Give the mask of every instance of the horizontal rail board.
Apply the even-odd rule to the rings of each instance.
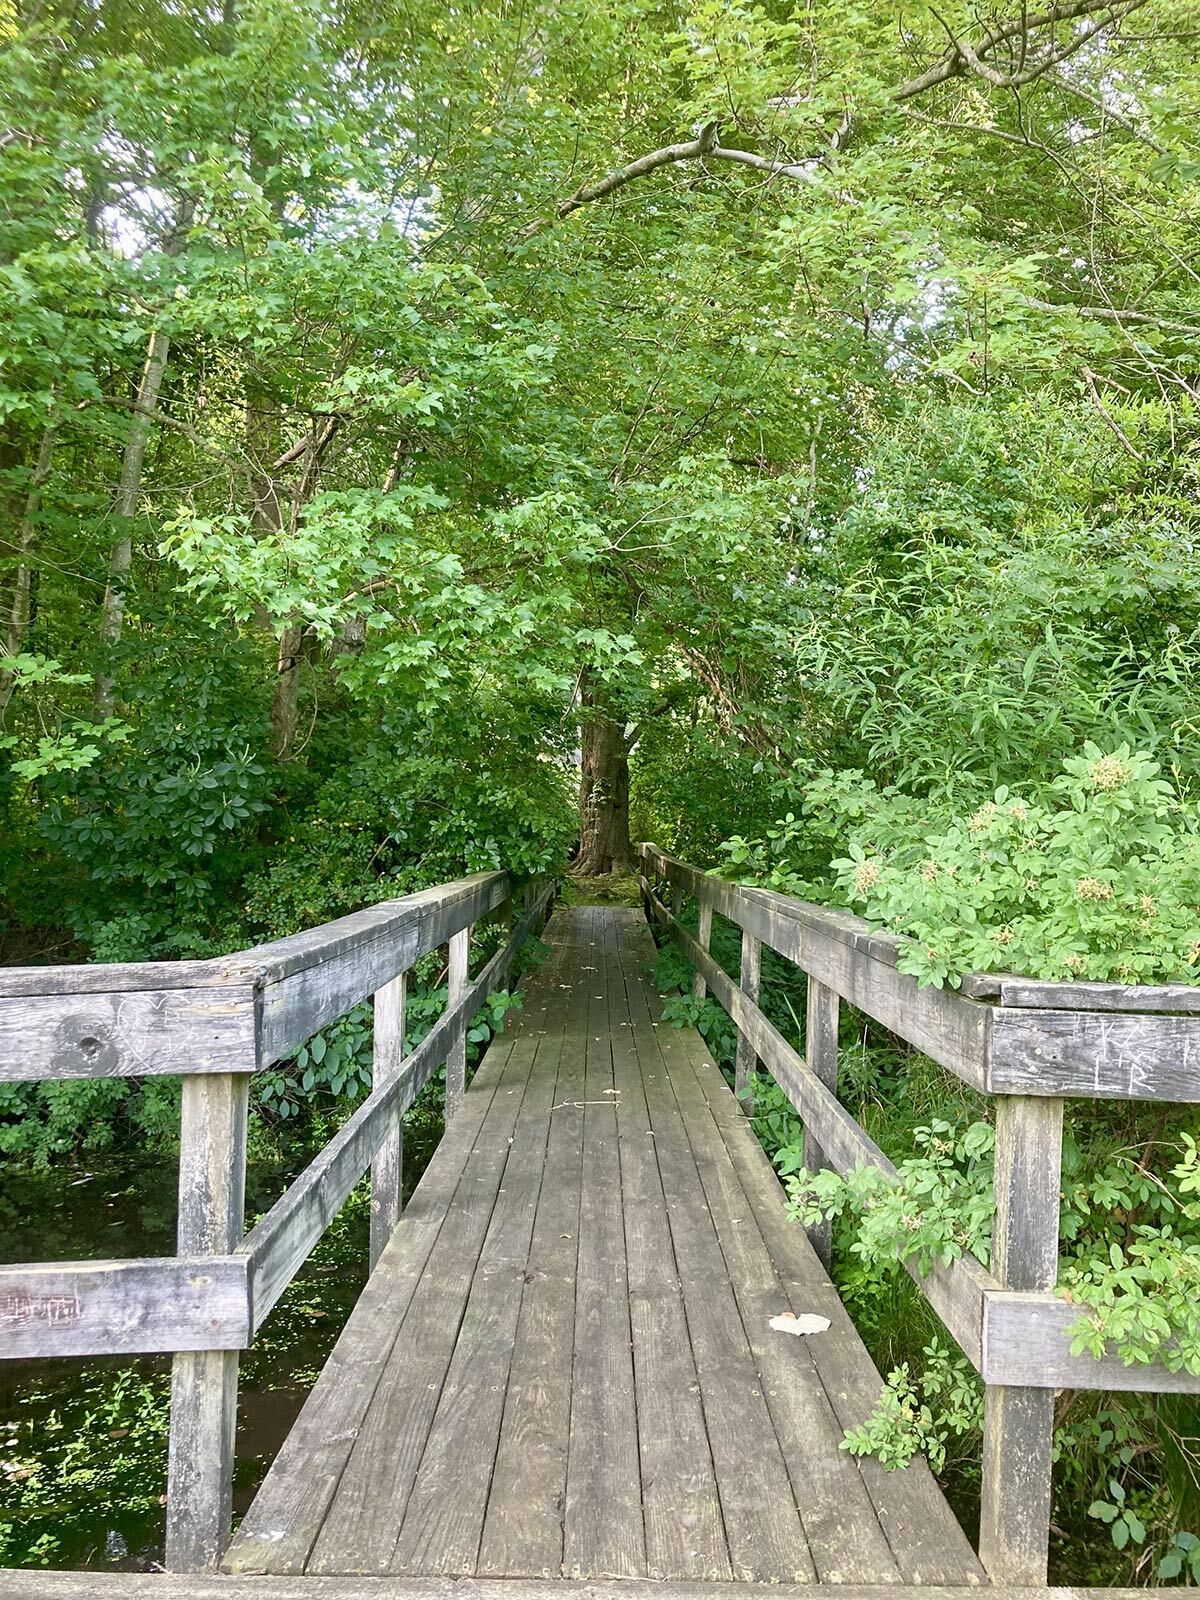
[[[252,1071],[282,1058],[425,955],[503,904],[512,892],[508,873],[487,872],[379,905],[284,940],[210,961],[103,964],[0,970],[0,1080],[42,1081],[47,1079]]]
[[[897,1169],[763,1013],[742,991],[706,951],[681,928],[643,880],[651,909],[706,980],[711,991],[749,1039],[764,1068],[771,1073],[819,1145],[830,1165],[844,1175],[860,1165],[875,1167],[894,1178]],[[903,1264],[970,1361],[978,1370],[982,1360],[982,1316],[985,1291],[1000,1287],[975,1258],[964,1256],[948,1267],[936,1263],[927,1275],[914,1263]]]
[[[0,1080],[37,1081],[52,1079],[253,1071],[257,1063],[257,996],[252,986],[224,986],[0,997]]]
[[[18,1359],[244,1348],[250,1341],[250,1324],[247,1262],[238,1256],[191,1258],[161,1258],[0,1266],[0,1359]]]
[[[460,1038],[489,994],[505,980],[516,954],[553,891],[553,883],[542,887],[504,947],[493,956],[453,1010],[447,1011],[403,1063],[401,1069],[368,1096],[333,1138],[243,1240],[237,1253],[249,1261],[252,1333],[257,1331],[372,1161],[397,1112],[405,1111]]]
[[[400,1576],[289,1576],[65,1571],[0,1569],[0,1600],[648,1600],[751,1600],[851,1600],[979,1600],[982,1594],[990,1600],[1145,1600],[1146,1588],[1067,1588],[905,1584],[894,1582],[866,1585],[854,1583],[770,1584],[742,1581],[674,1581],[513,1578],[416,1578]]]
[[[1152,985],[1130,985],[1104,982],[1040,980],[1005,974],[967,974],[961,979],[960,992],[969,998],[996,1002],[1006,1008],[1063,1009],[1081,1011],[1107,1011],[1154,1014],[1159,1013],[1200,1014],[1200,985],[1180,984]]]
[[[1051,1294],[1025,1293],[989,1290],[984,1299],[982,1376],[988,1384],[1057,1389],[1072,1388],[1110,1392],[1200,1393],[1200,1377],[1182,1370],[1173,1372],[1160,1362],[1129,1366],[1113,1351],[1097,1359],[1087,1353],[1071,1355],[1072,1330],[1086,1315],[1086,1308]]]
[[[951,991],[919,987],[915,978],[896,971],[894,942],[877,936],[859,919],[813,907],[767,891],[752,890],[715,877],[665,855],[654,846],[642,845],[643,859],[661,876],[690,895],[703,896],[721,914],[806,971],[895,1033],[978,1089],[985,1086],[988,1008],[965,999]]]
[[[989,1007],[989,1044],[986,1088],[990,1093],[1166,1101],[1180,1103],[1200,1103],[1200,1017],[1157,1014],[1092,1013],[1076,1010],[1032,1010]]]
[[[351,917],[325,927],[255,952],[265,987],[259,1057],[263,1065],[287,1055],[319,1030],[451,938],[502,904],[511,894],[507,873],[486,873],[436,891],[427,891]]]

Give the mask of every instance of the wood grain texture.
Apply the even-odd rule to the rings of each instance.
[[[647,1021],[643,981],[635,957],[651,953],[635,944],[623,918],[605,947],[610,970],[609,1011],[624,1209],[638,1436],[648,1576],[731,1579],[732,1568],[667,1204],[657,1157],[660,1130],[652,1126],[643,1077],[639,1033]]]
[[[0,1266],[0,1360],[244,1348],[250,1341],[249,1298],[246,1262],[234,1255]]]
[[[836,992],[810,976],[807,983],[805,1041],[805,1057],[808,1067],[833,1095],[837,1096],[838,1072],[838,1032],[840,1013],[840,999]],[[808,1225],[808,1236],[822,1262],[828,1267],[831,1259],[831,1223],[826,1219]],[[806,1128],[804,1135],[804,1155],[806,1167],[816,1173],[828,1165],[816,1131]]]
[[[1051,1502],[1055,1393],[1047,1388],[990,1385],[986,1388],[979,1554],[985,1568],[994,1581],[1035,1584],[1046,1580]],[[1006,1097],[998,1102],[996,1114],[995,1179],[996,1214],[993,1235],[992,1268],[1004,1289],[1049,1291],[1057,1279],[1063,1105],[1061,1101]]]
[[[746,1115],[754,1116],[754,1094],[753,1079],[758,1060],[752,1039],[739,1029],[735,1061],[735,1094]],[[761,943],[753,934],[742,931],[739,988],[750,1002],[758,1004],[761,979]]]
[[[448,1006],[451,1010],[460,1004],[468,988],[471,929],[467,927],[452,935],[449,944],[448,977]],[[448,1123],[459,1110],[465,1089],[466,1045],[465,1031],[451,1046],[445,1064],[445,1119]]]
[[[1130,1015],[1107,1011],[1017,1009],[989,1007],[988,1091],[999,1094],[1200,1102],[1200,1017],[1148,1013]]]
[[[1200,1013],[1200,984],[1131,985],[1103,982],[1062,982],[1032,979],[1006,974],[966,974],[961,979],[960,992],[970,998],[996,1002],[1007,1008],[1062,1009],[1068,1010],[1195,1014]]]
[[[1048,1294],[990,1291],[984,1295],[982,1375],[986,1383],[1053,1390],[1074,1388],[1116,1392],[1200,1394],[1200,1377],[1183,1370],[1170,1371],[1160,1362],[1129,1367],[1112,1351],[1097,1359],[1087,1353],[1071,1355],[1074,1328],[1085,1318],[1086,1308]]]
[[[392,1571],[414,1575],[471,1574],[476,1568],[496,1458],[533,1230],[542,1183],[561,1036],[548,1033],[535,1039],[529,1078],[510,1140],[508,1156],[435,1412],[391,1562]]]
[[[646,1600],[646,1582],[612,1580],[446,1579],[345,1576],[316,1577],[146,1574],[127,1572],[68,1572],[39,1569],[30,1571],[0,1570],[0,1600]],[[979,1600],[979,1589],[963,1585],[913,1586],[892,1583],[877,1585],[775,1585],[768,1591],[772,1600]],[[655,1600],[763,1600],[763,1586],[750,1583],[687,1581],[655,1584]],[[1145,1588],[1029,1588],[995,1587],[988,1592],[996,1600],[1145,1600]]]
[[[378,1263],[402,1211],[403,1181],[403,1110],[396,1105],[391,1113],[371,1165],[371,1196],[369,1261],[372,1271]],[[404,1055],[407,973],[401,973],[375,994],[373,1008],[373,1087],[380,1087],[399,1073]]]
[[[699,900],[697,916],[697,941],[701,948],[707,952],[710,947],[713,911],[712,901],[702,893]],[[706,999],[707,987],[703,973],[698,968],[693,974],[692,996],[700,1000]]]
[[[572,1003],[575,986],[564,982],[565,973],[586,982],[578,969],[583,961],[567,923],[555,941],[551,982],[542,988],[541,1032],[547,1037],[558,1034],[557,1088],[550,1112],[546,1162],[534,1226],[477,1567],[480,1574],[556,1577],[561,1575],[575,1319],[575,1274],[579,1239],[587,1009]]]
[[[610,975],[602,928],[594,908],[580,908],[580,1001],[586,1008],[582,1179],[567,1484],[565,1497],[563,1573],[567,1576],[644,1576],[647,1569],[642,1509],[621,1170],[616,1118],[614,1074],[606,1004]]]
[[[256,992],[250,985],[70,992],[0,998],[0,1080],[31,1081],[71,1078],[251,1072],[257,1067]],[[80,968],[67,971],[92,972],[96,969]]]
[[[238,1352],[214,1349],[176,1354],[172,1367],[165,1564],[172,1571],[215,1570],[229,1537],[237,1402]],[[246,1076],[228,1075],[184,1079],[182,1091],[177,1240],[180,1255],[226,1254],[232,1251],[243,1231],[249,1082]]]

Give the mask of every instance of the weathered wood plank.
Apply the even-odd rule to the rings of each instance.
[[[535,1218],[542,1185],[561,1034],[538,1037],[531,1072],[511,1139],[510,1151],[448,1368],[391,1563],[392,1572],[412,1575],[473,1574],[476,1568],[501,1428]]]
[[[805,1041],[805,1059],[809,1068],[833,1095],[837,1096],[838,1068],[838,1036],[840,1001],[837,993],[810,976],[807,983]],[[826,1219],[808,1226],[808,1236],[821,1261],[828,1267],[831,1259],[831,1223]],[[806,1128],[804,1134],[805,1164],[810,1171],[818,1172],[828,1165],[815,1130]]]
[[[754,1115],[754,1089],[753,1082],[757,1059],[752,1039],[739,1030],[735,1058],[735,1092],[739,1103],[748,1117]],[[749,932],[742,931],[739,988],[750,1002],[758,1004],[761,979],[761,942]]]
[[[724,1086],[701,1041],[685,1036],[693,1066],[794,1312],[817,1312],[830,1318],[829,1336],[804,1343],[841,1431],[861,1424],[876,1401],[882,1383],[857,1332],[828,1277],[815,1261],[802,1230],[787,1220],[780,1184],[756,1138],[740,1119],[717,1111]],[[834,1475],[852,1467],[863,1481],[903,1579],[912,1585],[983,1581],[982,1569],[923,1460],[918,1459],[902,1470],[886,1471],[871,1457],[853,1461],[841,1452],[842,1466],[827,1473],[831,1517],[855,1504],[853,1495]],[[848,1518],[840,1536],[849,1538],[857,1524]],[[823,1537],[818,1519],[811,1536],[820,1544]]]
[[[572,1003],[574,989],[561,980],[569,972],[577,985],[584,982],[571,924],[565,917],[556,924],[554,979],[543,988],[542,1034],[559,1033],[558,1084],[549,1122],[547,1155],[516,1334],[500,1435],[477,1564],[479,1574],[561,1577],[575,1317],[575,1271],[579,1237],[587,1008]]]
[[[1077,1010],[1030,1010],[1000,1007],[988,1007],[989,1045],[986,1087],[993,1094],[1160,1100],[1181,1103],[1200,1103],[1200,1017],[1157,1014],[1129,1015],[1106,1011],[1093,1014]]]
[[[397,1106],[393,1110],[371,1165],[371,1203],[369,1257],[371,1270],[376,1266],[402,1212],[403,1196],[403,1110]],[[373,1052],[373,1087],[378,1087],[396,1076],[401,1068],[404,1053],[407,973],[400,973],[374,995]]]
[[[986,1390],[979,1556],[990,1577],[999,1582],[1038,1584],[1046,1580],[1050,1515],[1055,1393],[1046,1388],[988,1386]],[[1002,1286],[1013,1290],[1052,1290],[1057,1277],[1063,1107],[1061,1100],[1006,1098],[998,1102],[996,1116],[995,1176],[996,1216],[993,1233],[992,1269]]]
[[[582,1186],[577,1267],[571,1418],[565,1508],[563,1572],[566,1576],[646,1575],[646,1557],[642,1509],[620,1163],[614,1099],[614,1080],[607,1014],[608,971],[602,932],[592,908],[584,908],[581,972],[588,976],[581,988],[587,1004]]]
[[[697,1163],[671,1083],[668,1065],[655,1029],[647,1025],[635,1033],[647,1103],[676,1256],[734,1575],[769,1582],[815,1581],[817,1575],[790,1478],[763,1389]]]
[[[245,1260],[232,1255],[185,1258],[157,1258],[0,1266],[0,1360],[243,1348],[250,1343],[249,1296]]]
[[[176,1355],[173,1361],[166,1526],[166,1566],[175,1572],[215,1569],[229,1537],[236,1419],[238,1352],[213,1349]],[[243,1233],[249,1081],[246,1076],[228,1075],[183,1079],[177,1237],[180,1255],[231,1253]]]
[[[445,943],[502,904],[511,893],[506,873],[486,873],[359,913],[301,935],[248,953],[264,987],[260,1057],[264,1065],[289,1053],[326,1025],[414,964],[423,955]]]
[[[646,1581],[409,1578],[349,1576],[316,1577],[201,1575],[184,1576],[156,1573],[2,1569],[0,1573],[0,1600],[646,1600]],[[918,1587],[893,1583],[881,1585],[775,1585],[769,1590],[771,1600],[979,1600],[979,1589],[963,1585]],[[763,1600],[762,1586],[752,1583],[665,1582],[654,1586],[655,1600]],[[1145,1600],[1145,1588],[996,1588],[988,1591],[993,1600]]]
[[[855,1461],[840,1449],[841,1431],[815,1368],[809,1340],[783,1337],[770,1329],[770,1318],[788,1310],[811,1311],[833,1290],[809,1252],[803,1289],[798,1294],[785,1289],[717,1123],[740,1121],[728,1090],[693,1031],[658,1029],[656,1039],[679,1108],[761,1382],[818,1577],[834,1581],[894,1581],[899,1572]],[[639,1043],[647,1050],[645,1021],[653,1019],[645,1000]],[[774,1204],[782,1213],[782,1196],[776,1185]],[[864,1354],[864,1370],[869,1379],[876,1377]],[[740,1133],[753,1143],[753,1134],[743,1122]]]
[[[723,1579],[733,1575],[667,1209],[642,1078],[637,1032],[648,1020],[638,955],[648,958],[654,949],[635,945],[636,914],[609,913],[617,934],[616,947],[608,952],[611,975],[609,1013],[624,1208],[640,1468],[649,1577]]]
[[[1084,1318],[1086,1307],[1043,1293],[988,1291],[984,1295],[982,1373],[985,1383],[1052,1390],[1070,1388],[1123,1392],[1200,1394],[1200,1377],[1182,1370],[1172,1372],[1159,1362],[1131,1367],[1112,1351],[1098,1360],[1087,1353],[1071,1355],[1072,1329]]]
[[[258,1064],[256,1037],[256,993],[252,985],[222,986],[34,994],[0,998],[0,1080],[33,1081],[66,1078],[252,1072]],[[97,969],[79,968],[63,970],[92,973]]]
[[[449,944],[448,979],[448,1007],[452,1009],[459,1004],[468,987],[471,931],[469,926],[452,935]],[[448,1123],[459,1109],[465,1089],[466,1043],[465,1032],[454,1042],[448,1053],[445,1065],[445,1119]]]
[[[510,1051],[477,1139],[477,1159],[471,1163],[455,1193],[455,1199],[406,1306],[400,1328],[348,1456],[335,1495],[309,1558],[309,1569],[318,1572],[356,1571],[382,1573],[388,1571],[454,1348],[455,1341],[509,1155],[509,1144],[529,1078],[532,1052],[527,1048]]]
[[[1161,984],[1131,985],[1106,982],[1037,980],[1009,974],[966,974],[961,979],[960,992],[969,998],[995,1002],[1007,1008],[1194,1014],[1200,1013],[1200,984]]]
[[[460,1184],[482,1157],[478,1142],[480,1130],[514,1041],[508,1034],[499,1047],[494,1045],[466,1097],[463,1112],[443,1138],[306,1403],[242,1523],[223,1563],[232,1572],[302,1573],[333,1496],[416,1287]]]
[[[701,893],[698,903],[697,942],[704,951],[708,952],[710,948],[713,908],[711,900]],[[692,994],[694,998],[701,1000],[706,999],[707,990],[704,974],[697,968],[693,976]]]
[[[703,889],[717,911],[836,991],[842,997],[976,1087],[984,1088],[987,1009],[953,991],[919,987],[915,978],[895,970],[896,942],[874,932],[861,918],[806,904],[794,898],[727,882],[665,855],[653,845],[642,845],[642,856],[651,871],[692,895]]]

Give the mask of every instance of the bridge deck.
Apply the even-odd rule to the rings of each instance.
[[[546,934],[552,957],[529,984],[521,1024],[494,1043],[225,1560],[234,1572],[777,1581],[781,1582],[962,1584],[983,1581],[977,1560],[923,1463],[889,1474],[838,1449],[843,1430],[871,1410],[880,1379],[801,1229],[787,1221],[778,1182],[698,1034],[655,1025],[660,1000],[644,969],[654,947],[638,912],[584,906],[557,911]],[[771,1330],[770,1317],[787,1310],[827,1315],[830,1330],[807,1339]]]

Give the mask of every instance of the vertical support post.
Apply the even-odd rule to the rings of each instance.
[[[1055,1393],[1053,1389],[988,1385],[985,1395],[982,1493],[979,1556],[992,1583],[1020,1586],[1045,1585],[1047,1578]],[[1048,1098],[1016,1096],[998,1098],[996,1115],[995,1176],[996,1209],[991,1270],[1005,1289],[1048,1291],[1055,1287],[1058,1259],[1063,1101]]]
[[[836,1096],[838,1084],[838,1032],[840,1013],[840,997],[834,990],[809,975],[807,981],[805,1052],[808,1067]],[[831,1262],[831,1224],[828,1219],[808,1225],[808,1237],[823,1264],[828,1268]],[[804,1159],[807,1169],[814,1172],[828,1167],[829,1162],[813,1135],[806,1129],[804,1135]]]
[[[231,1513],[238,1377],[238,1351],[203,1351],[176,1354],[173,1363],[169,1448],[166,1560],[168,1570],[181,1572],[215,1570],[228,1540]],[[183,1080],[177,1242],[179,1255],[226,1255],[236,1248],[243,1233],[246,1156],[246,1127],[250,1074],[187,1075]]]
[[[702,889],[698,899],[698,942],[704,951],[708,952],[710,947],[713,910],[711,902],[705,898]],[[694,974],[692,993],[695,998],[702,1000],[707,996],[707,982],[700,972]]]
[[[470,941],[472,929],[468,927],[453,935],[449,943],[448,1008],[452,1010],[465,993],[468,986]],[[454,1045],[446,1062],[445,1119],[447,1126],[460,1107],[465,1091],[466,1033],[465,1026],[458,1042]]]
[[[757,1055],[749,1038],[739,1028],[735,1065],[735,1094],[747,1117],[754,1115],[754,1100],[753,1077],[757,1063]],[[757,1004],[760,991],[761,959],[761,941],[744,929],[741,943],[740,990],[747,999]]]
[[[371,1193],[369,1263],[373,1271],[401,1215],[403,1203],[403,1112],[398,1106],[389,1119],[390,1124],[371,1165]],[[373,1085],[377,1088],[400,1070],[404,1054],[404,1044],[407,973],[403,972],[376,992],[374,1001]]]

